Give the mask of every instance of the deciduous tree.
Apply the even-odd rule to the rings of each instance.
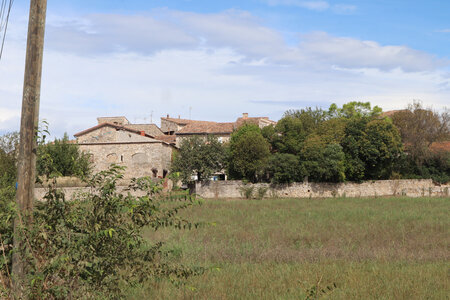
[[[253,181],[261,180],[266,169],[270,153],[269,144],[263,136],[259,127],[255,125],[245,125],[232,134],[230,144],[230,158],[229,173],[231,177],[239,179],[245,179]]]
[[[225,146],[220,143],[216,137],[212,136],[208,136],[206,139],[198,137],[193,137],[185,139],[182,142],[179,150],[175,157],[172,167],[172,172],[179,172],[182,181],[186,183],[190,182],[193,175],[197,175],[198,180],[203,180],[208,178],[214,173],[225,169],[226,165],[227,157]]]

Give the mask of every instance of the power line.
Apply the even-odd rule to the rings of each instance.
[[[9,19],[14,0],[2,0],[0,10],[0,33],[2,34],[2,38],[0,50],[0,60],[1,60],[4,48],[5,41],[7,29],[8,27]]]

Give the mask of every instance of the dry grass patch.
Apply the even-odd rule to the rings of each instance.
[[[298,299],[304,298],[304,289],[313,284],[321,277],[324,284],[337,283],[338,287],[328,299],[446,299],[449,290],[450,198],[411,198],[345,199],[276,199],[233,201],[220,201],[208,200],[205,204],[190,211],[189,218],[216,224],[188,232],[168,230],[147,233],[148,239],[164,239],[175,254],[174,261],[189,265],[217,266],[221,271],[210,271],[200,277],[191,279],[188,284],[192,289],[186,287],[178,288],[162,283],[133,290],[130,295],[151,295],[163,299]]]

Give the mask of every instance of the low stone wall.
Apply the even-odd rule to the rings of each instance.
[[[65,199],[70,201],[73,197],[80,193],[84,193],[89,192],[92,190],[88,187],[61,187],[57,189],[64,191],[65,197]],[[38,187],[36,188],[35,189],[35,198],[39,200],[43,200],[45,195],[48,191],[48,188],[42,187]],[[127,186],[117,186],[117,191],[121,193],[127,194],[128,193],[127,188]],[[140,196],[144,193],[133,192],[135,191],[130,191],[132,195],[136,196]]]
[[[450,185],[435,185],[431,180],[388,180],[368,181],[360,183],[349,182],[343,183],[295,183],[287,185],[253,184],[249,184],[254,187],[254,195],[257,195],[257,189],[261,187],[269,188],[265,197],[304,198],[348,197],[367,197],[390,196],[398,196],[421,197],[425,196],[440,197],[446,197],[450,196]],[[195,193],[204,198],[242,198],[241,189],[244,184],[240,181],[209,181],[207,182],[198,182],[195,187]]]
[[[66,200],[71,200],[75,196],[80,193],[91,192],[91,188],[87,187],[80,186],[74,187],[61,186],[57,186],[58,189],[63,191],[65,195]],[[121,181],[123,182],[118,182],[117,188],[117,192],[125,194],[129,192],[134,196],[143,196],[145,193],[141,191],[128,190],[128,185],[126,181]],[[35,187],[35,198],[39,200],[43,200],[45,195],[48,191],[48,187],[40,186]],[[173,187],[173,183],[171,180],[167,180],[167,181],[163,183],[163,191],[171,191]],[[182,185],[180,183],[178,186]]]

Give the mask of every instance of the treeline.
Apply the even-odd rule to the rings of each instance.
[[[446,149],[433,148],[435,143],[450,140],[450,117],[447,109],[440,113],[422,107],[421,103],[413,103],[406,108],[389,115],[383,114],[381,108],[362,102],[351,102],[339,107],[333,103],[327,111],[318,107],[287,111],[275,126],[268,126],[261,129],[257,125],[246,124],[232,134],[229,143],[221,144],[213,137],[208,137],[206,142],[198,137],[184,140],[174,161],[172,171],[179,172],[184,182],[191,181],[195,173],[199,180],[209,178],[212,174],[225,171],[230,179],[242,179],[254,182],[286,183],[307,181],[320,182],[334,182],[410,178],[431,178],[438,182],[448,182],[450,178],[450,152]]]

